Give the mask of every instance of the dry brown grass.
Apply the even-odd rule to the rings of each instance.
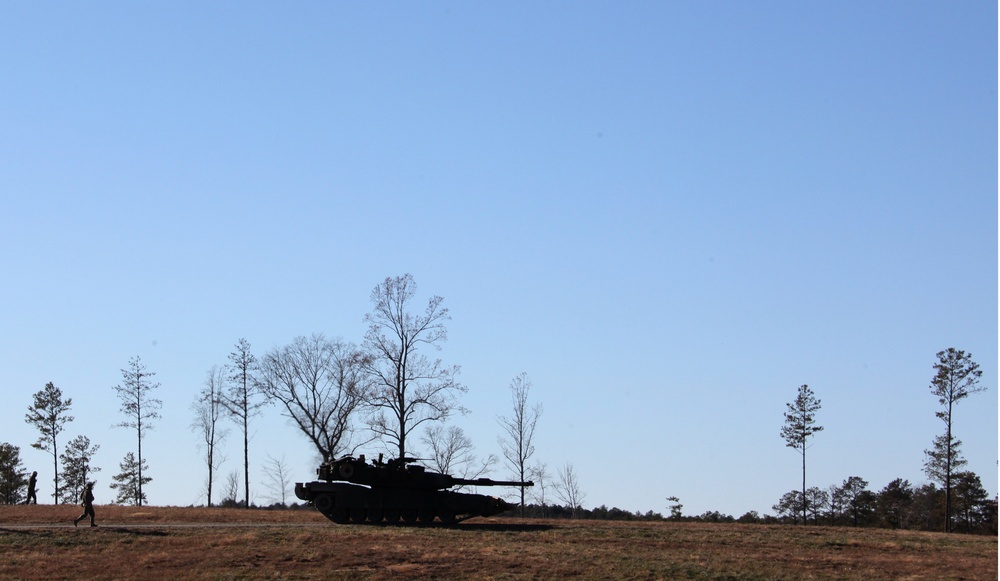
[[[722,524],[474,519],[453,527],[336,526],[314,511],[276,511],[151,507],[96,506],[99,528],[73,528],[72,521],[81,511],[75,506],[0,507],[0,578],[33,579],[89,578],[122,579],[191,578],[226,579],[360,579],[395,578],[558,579],[567,577],[585,579],[997,579],[997,538],[882,530]]]

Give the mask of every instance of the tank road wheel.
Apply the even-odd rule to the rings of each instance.
[[[362,508],[351,508],[348,512],[349,517],[352,522],[358,524],[364,523],[366,518],[366,509]]]
[[[456,520],[456,515],[454,511],[446,510],[438,512],[438,517],[442,523],[447,524],[455,524]]]
[[[434,519],[434,513],[430,510],[425,510],[418,511],[418,520],[423,524],[431,523]]]
[[[333,496],[329,494],[319,494],[313,501],[314,505],[321,513],[326,514],[332,509],[334,502]]]
[[[384,515],[385,521],[389,524],[396,524],[400,519],[401,515],[401,511],[398,509],[387,509],[384,511]]]
[[[402,511],[402,519],[404,523],[408,525],[414,525],[417,521],[418,515],[416,510],[412,509],[407,509]]]
[[[348,521],[348,514],[347,509],[343,508],[334,508],[326,515],[334,522],[340,524],[346,524]]]
[[[369,523],[376,524],[381,522],[383,518],[383,511],[380,509],[369,509],[367,516],[367,522]]]

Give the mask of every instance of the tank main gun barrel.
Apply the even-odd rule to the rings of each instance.
[[[471,479],[455,478],[453,476],[452,480],[455,485],[486,486],[505,486],[528,487],[534,485],[533,481],[499,481],[486,478]]]

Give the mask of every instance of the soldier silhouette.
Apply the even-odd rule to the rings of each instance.
[[[94,497],[92,489],[95,483],[91,482],[87,483],[81,495],[81,503],[84,508],[84,512],[81,516],[74,520],[74,526],[78,526],[78,522],[89,515],[91,523],[90,527],[96,527],[95,521],[95,515],[93,505]]]
[[[30,504],[32,503],[37,504],[36,484],[37,480],[37,471],[34,471],[31,475],[28,482],[27,497],[25,504]]]

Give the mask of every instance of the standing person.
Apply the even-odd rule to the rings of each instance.
[[[86,485],[81,495],[82,506],[84,507],[84,512],[81,516],[74,520],[74,526],[78,526],[78,522],[89,515],[91,523],[90,527],[96,527],[95,520],[95,515],[93,506],[94,496],[92,490],[94,483],[89,481]]]
[[[29,479],[27,493],[27,499],[25,504],[31,504],[33,500],[36,505],[37,503],[36,484],[37,480],[37,471],[33,471]]]

